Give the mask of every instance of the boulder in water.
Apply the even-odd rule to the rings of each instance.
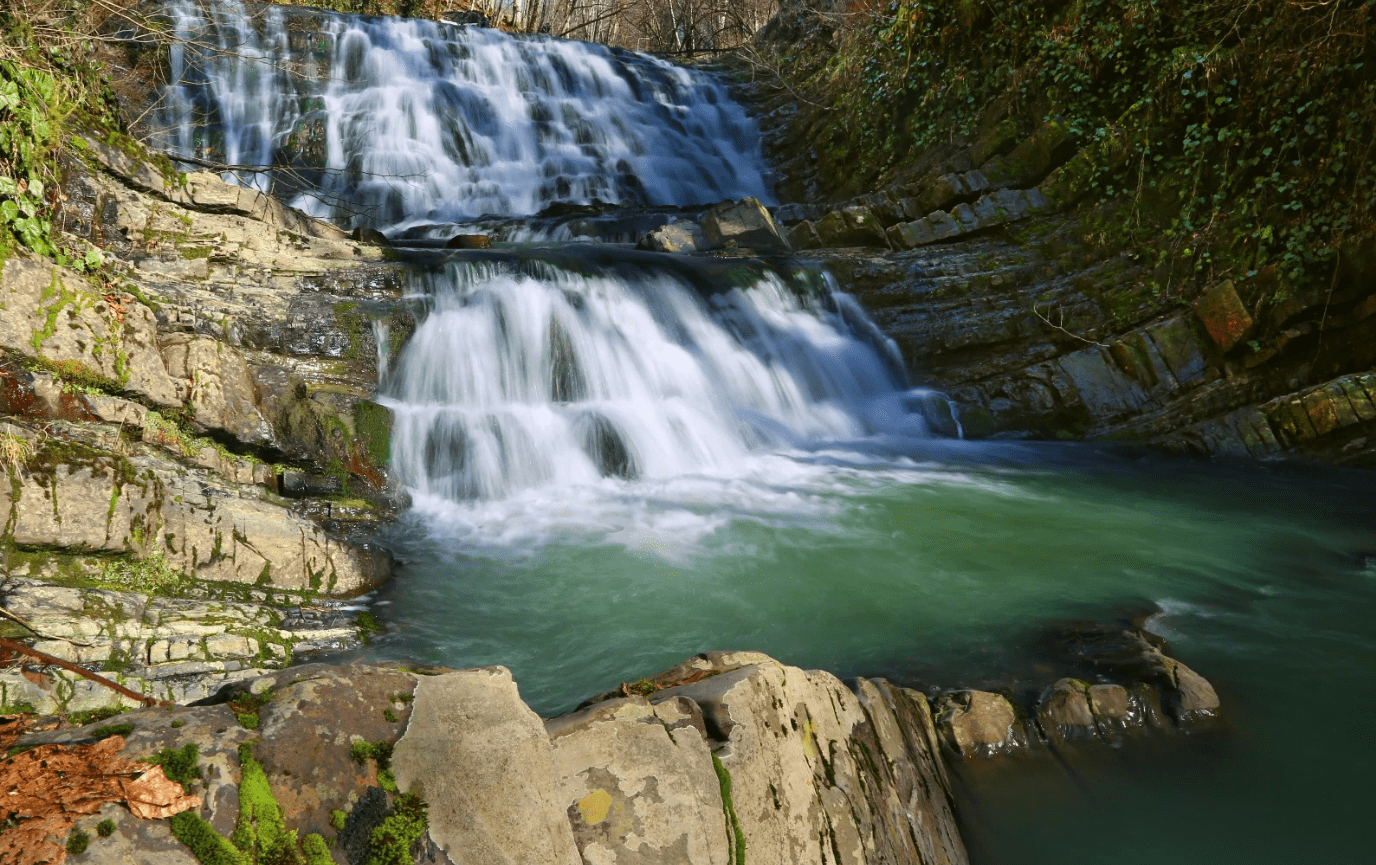
[[[1011,703],[1000,694],[975,690],[966,690],[943,695],[935,704],[936,724],[944,743],[955,752],[966,758],[991,755],[1016,750],[1027,738],[1021,732],[1016,713]]]
[[[639,468],[635,458],[618,429],[605,417],[591,413],[580,422],[580,436],[582,447],[602,475],[633,479],[639,475]]]
[[[664,252],[679,253],[700,251],[706,247],[706,239],[702,230],[697,224],[689,222],[679,222],[661,226],[646,234],[637,241],[637,249]]]
[[[703,231],[710,248],[747,248],[761,254],[792,252],[792,246],[769,213],[757,199],[750,197],[735,201],[722,202],[706,212],[701,221]]]
[[[485,234],[457,234],[446,243],[446,247],[450,249],[490,249],[492,245],[490,236]]]

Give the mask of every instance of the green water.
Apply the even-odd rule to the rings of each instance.
[[[659,671],[700,650],[759,649],[790,663],[851,675],[883,675],[918,687],[1038,682],[1038,632],[1068,618],[1105,620],[1159,608],[1148,626],[1170,639],[1176,655],[1216,684],[1230,724],[1226,735],[1178,751],[1114,754],[1079,768],[1080,776],[1033,768],[992,783],[975,778],[968,790],[972,840],[979,862],[1370,862],[1362,817],[1376,804],[1369,780],[1375,749],[1368,734],[1376,709],[1371,683],[1376,661],[1376,502],[1372,474],[1251,465],[1225,466],[1084,446],[895,442],[762,458],[733,476],[606,484],[482,506],[422,501],[392,540],[403,562],[398,579],[376,599],[388,632],[367,651],[452,666],[502,664],[511,668],[527,701],[545,716],[569,710],[586,696]]]

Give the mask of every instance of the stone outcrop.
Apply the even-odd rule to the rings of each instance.
[[[0,490],[0,513],[5,514],[3,541],[23,549],[59,549],[82,553],[126,554],[136,560],[157,559],[176,571],[196,579],[345,595],[359,594],[381,584],[390,573],[390,557],[380,549],[339,541],[311,520],[295,514],[273,501],[261,486],[228,483],[209,470],[189,468],[144,445],[129,455],[76,440],[62,440],[9,424],[7,433],[29,456],[7,467],[10,482]],[[122,442],[118,432],[112,430],[107,440],[118,448]]]
[[[4,315],[0,317],[0,349],[51,363],[57,368],[107,382],[109,386],[162,406],[180,405],[178,386],[163,365],[158,349],[156,321],[150,309],[129,297],[98,295],[80,275],[39,260],[11,256],[0,270],[0,299],[4,304]]]
[[[0,635],[33,639],[32,648],[98,671],[139,693],[181,704],[206,699],[232,683],[255,678],[313,652],[335,651],[359,644],[353,613],[337,608],[285,607],[281,593],[269,604],[270,592],[257,588],[218,597],[212,591],[201,599],[157,597],[144,592],[55,586],[33,577],[53,576],[49,565],[27,562],[12,570],[31,577],[9,576],[0,585],[0,606],[27,622],[35,631],[8,621],[0,626]],[[12,668],[0,671],[0,706],[46,714],[93,711],[116,703],[132,709],[134,702],[70,671],[54,667],[35,673]],[[102,569],[93,563],[89,575],[99,579]]]
[[[1258,457],[1299,456],[1365,465],[1376,455],[1373,397],[1367,386],[1376,357],[1370,275],[1356,258],[1331,295],[1321,291],[1297,295],[1258,318],[1252,298],[1265,287],[1220,282],[1191,304],[1149,289],[1134,261],[1093,251],[1071,233],[1073,221],[1044,215],[1026,218],[1018,237],[992,235],[885,255],[843,249],[814,252],[870,313],[877,326],[899,345],[913,378],[953,397],[964,433],[971,438],[997,433],[1149,443],[1188,453]]]
[[[760,254],[774,254],[791,252],[790,243],[769,212],[755,198],[747,198],[739,201],[721,203],[708,210],[702,217],[700,222],[708,247],[714,249],[748,249]]]
[[[112,734],[124,736],[121,757],[139,758],[192,744],[198,745],[201,777],[189,783],[204,804],[193,814],[226,840],[235,830],[248,763],[261,768],[288,831],[322,836],[332,861],[358,863],[378,853],[376,829],[408,807],[402,793],[422,798],[428,821],[406,853],[432,862],[603,863],[881,862],[964,863],[967,857],[951,811],[950,791],[925,697],[878,680],[859,680],[853,691],[829,674],[788,667],[758,653],[709,653],[657,676],[637,694],[597,700],[571,715],[543,722],[523,703],[507,670],[411,670],[391,665],[339,667],[310,664],[227,686],[216,705],[138,710],[88,726],[27,735],[19,745],[92,742]],[[140,820],[113,804],[77,825],[93,837],[84,862],[193,861],[162,820]],[[115,830],[97,838],[95,826],[112,819]]]
[[[677,222],[664,225],[651,231],[638,240],[636,248],[652,251],[678,253],[698,251],[707,248],[707,241],[701,227],[696,222]]]
[[[9,255],[0,273],[0,412],[14,420],[3,427],[8,483],[0,497],[0,545],[13,562],[37,557],[60,565],[50,578],[64,585],[101,555],[139,573],[156,572],[173,599],[195,593],[195,582],[329,595],[353,595],[374,588],[390,575],[390,557],[368,541],[372,529],[398,502],[387,478],[391,416],[371,399],[381,370],[414,321],[400,302],[402,272],[375,246],[356,243],[338,229],[285,207],[273,198],[206,173],[180,174],[116,133],[78,137],[65,158],[56,229],[104,250],[99,279],[22,254]],[[218,655],[234,665],[251,659],[227,650]]]
[[[647,681],[646,696],[612,696],[571,716],[548,722],[558,751],[565,737],[587,725],[601,724],[611,731],[636,723],[663,724],[677,743],[681,735],[700,736],[713,750],[722,790],[730,793],[726,807],[730,861],[787,862],[801,861],[961,863],[967,860],[950,809],[948,784],[935,749],[935,732],[926,697],[879,680],[857,680],[853,691],[829,673],[794,669],[755,652],[704,654]],[[634,770],[607,778],[589,767],[575,792],[593,788],[593,778],[615,781],[617,788],[605,787],[612,808],[626,815],[645,813],[650,799]],[[710,837],[722,820],[718,813],[704,826],[687,828],[682,844],[691,845],[695,837]],[[606,845],[599,843],[594,857],[584,846],[584,862],[598,862]],[[708,809],[682,801],[676,806],[694,814]],[[672,751],[683,759],[695,752],[679,748]],[[697,794],[698,801],[712,796],[709,788]],[[593,804],[586,796],[569,805]]]

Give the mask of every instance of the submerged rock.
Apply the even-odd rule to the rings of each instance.
[[[492,247],[491,238],[485,234],[456,234],[446,243],[446,247],[452,249],[488,249]]]
[[[588,414],[578,421],[582,446],[601,475],[632,479],[640,475],[638,462],[620,432],[607,418],[597,414]]]

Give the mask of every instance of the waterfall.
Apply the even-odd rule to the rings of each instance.
[[[758,266],[636,252],[607,246],[487,252],[419,262],[407,272],[420,324],[397,356],[390,355],[385,322],[377,322],[379,401],[393,411],[392,470],[421,510],[462,514],[463,531],[510,541],[515,513],[541,533],[553,511],[601,521],[598,528],[636,523],[656,498],[775,497],[785,511],[796,505],[797,491],[770,486],[797,467],[829,477],[822,450],[895,436],[906,439],[958,432],[941,395],[906,389],[903,359],[856,302],[823,273],[807,279]],[[178,35],[164,117],[168,146],[180,154],[272,169],[228,176],[283,196],[308,212],[385,229],[395,241],[444,235],[444,222],[466,221],[479,229],[539,212],[552,203],[606,202],[623,206],[608,218],[632,240],[649,207],[701,205],[751,195],[768,201],[768,183],[755,126],[717,80],[643,55],[586,43],[415,20],[376,18],[206,0],[169,6]],[[569,208],[554,208],[521,230],[577,237],[577,225],[554,224]],[[693,484],[707,477],[717,486],[711,496]]]
[[[418,493],[451,500],[498,499],[535,487],[576,487],[609,478],[633,480],[728,472],[748,454],[896,431],[926,435],[925,422],[905,406],[901,375],[873,343],[846,323],[855,310],[830,292],[797,292],[774,273],[761,273],[753,284],[704,296],[679,274],[660,272],[575,274],[552,266],[520,267],[497,263],[450,262],[439,272],[417,278],[416,292],[430,298],[431,310],[398,359],[384,403],[394,411],[394,467],[401,482]]]
[[[171,3],[167,8],[177,38],[169,58],[173,85],[166,89],[159,125],[162,145],[182,155],[233,165],[272,166],[274,172],[239,173],[238,181],[270,189],[311,214],[395,231],[415,224],[452,222],[483,215],[530,215],[556,202],[643,205],[707,204],[747,196],[770,199],[756,127],[716,79],[636,52],[539,35],[515,36],[490,28],[462,27],[425,20],[344,15],[281,6],[247,7],[233,0]]]

